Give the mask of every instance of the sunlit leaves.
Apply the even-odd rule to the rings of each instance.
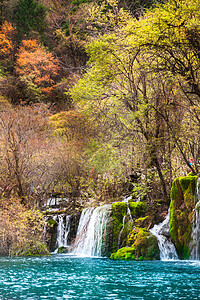
[[[88,71],[71,91],[74,101],[86,112],[100,119],[103,125],[107,116],[108,123],[114,120],[116,115],[120,116],[120,121],[130,134],[132,129],[132,136],[135,131],[143,137],[146,142],[146,154],[149,158],[146,162],[150,167],[154,166],[158,172],[165,196],[167,197],[166,188],[160,162],[160,157],[167,159],[166,142],[168,137],[168,147],[175,142],[187,163],[178,141],[178,129],[182,120],[180,116],[186,117],[186,111],[182,110],[186,99],[184,92],[189,92],[198,95],[199,87],[199,46],[198,42],[199,30],[199,0],[191,1],[189,7],[187,1],[174,1],[170,0],[164,4],[158,6],[148,12],[138,20],[133,19],[127,22],[127,26],[119,28],[113,32],[109,31],[93,39],[87,48],[90,58]],[[194,98],[188,98],[189,105],[194,104]],[[174,94],[174,89],[178,89],[178,93]],[[170,141],[172,135],[174,142]],[[129,119],[130,124],[126,125]],[[179,100],[181,104],[177,105]]]
[[[0,32],[0,54],[2,58],[4,58],[9,57],[12,53],[13,55],[14,47],[13,36],[15,33],[15,27],[12,26],[12,24],[6,21],[2,24]]]
[[[170,0],[145,14],[144,18],[137,21],[131,21],[127,26],[124,31],[128,36],[128,43],[134,47],[140,47],[140,50],[147,56],[151,58],[152,64],[151,69],[170,72],[181,80],[187,82],[190,86],[190,91],[195,88],[199,75],[199,43],[198,43],[200,31],[200,15],[199,10],[200,4],[200,0],[192,1],[172,1]],[[194,92],[199,93],[199,90]]]
[[[50,124],[54,130],[55,134],[60,137],[62,138],[62,140],[72,145],[77,148],[81,148],[86,145],[87,142],[92,133],[92,129],[90,123],[85,117],[85,116],[80,113],[76,111],[64,111],[59,113],[58,113],[50,117]]]
[[[58,61],[54,58],[52,54],[45,51],[46,50],[39,45],[36,40],[23,40],[19,51],[16,62],[16,71],[20,76],[22,80],[31,82],[35,85],[40,88],[42,92],[47,94],[51,93],[54,87],[55,82],[55,78],[57,77],[59,69],[59,65]]]
[[[0,200],[0,250],[1,254],[8,255],[8,254],[17,255],[43,254],[49,254],[45,246],[42,247],[42,242],[44,223],[44,218],[41,212],[40,212],[34,208],[30,210],[20,203],[20,199],[16,197],[7,198],[1,197]],[[31,251],[37,251],[34,253]]]

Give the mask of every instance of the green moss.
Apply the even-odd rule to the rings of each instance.
[[[134,256],[135,251],[134,248],[130,247],[124,247],[120,249],[117,252],[113,253],[112,253],[110,258],[116,260],[134,260],[135,258],[135,254]]]
[[[53,219],[52,218],[48,220],[48,224],[50,227],[54,227],[52,226],[57,225],[57,222]]]
[[[193,210],[194,206],[195,188],[194,190],[193,185],[192,183],[186,191],[185,190],[184,197],[184,202],[186,206],[186,207],[188,210],[189,211]]]
[[[159,259],[160,255],[157,241],[156,237],[150,234],[148,230],[140,228],[134,228],[132,232],[132,241],[134,241],[131,247],[124,247],[118,250],[110,256],[112,259],[129,260],[127,259],[136,260],[148,260]]]
[[[189,176],[195,176],[197,175],[192,172],[191,172],[187,174],[187,178]]]
[[[190,258],[190,249],[188,245],[187,245],[183,247],[183,253],[182,257],[185,261],[186,260]]]
[[[57,251],[58,254],[67,253],[68,251],[68,249],[66,247],[62,246],[58,248],[58,253]]]
[[[155,259],[159,259],[159,250],[157,240],[146,228],[148,224],[149,220],[149,216],[146,215],[147,209],[146,203],[140,201],[138,202],[129,202],[129,205],[133,220],[133,222],[127,214],[127,204],[123,202],[112,203],[112,209],[111,213],[112,221],[112,251],[113,255],[111,257],[114,259],[144,259],[148,260]],[[118,246],[121,248],[117,250]]]
[[[174,202],[175,201],[171,200],[170,207],[169,216],[170,222],[169,233],[171,237],[172,240],[177,247],[178,240],[177,238],[178,236],[178,223],[176,211],[175,207]]]
[[[179,179],[178,179],[180,184],[183,191],[186,191],[188,188],[190,184],[193,180],[193,177],[189,176],[185,177],[179,177]]]
[[[135,249],[135,256],[138,258],[142,256],[145,260],[159,259],[159,250],[157,241],[156,237],[150,234],[149,231],[141,228],[136,228],[135,231],[135,239],[133,245],[133,246]]]
[[[191,238],[192,226],[192,218],[193,212],[196,187],[197,176],[192,174],[188,174],[190,175],[185,177],[180,177],[174,180],[171,191],[171,196],[170,211],[169,215],[170,223],[169,232],[172,240],[177,250],[178,254],[181,259],[188,259],[190,254],[189,254]]]
[[[141,256],[137,259],[140,261],[144,260],[143,256]]]
[[[133,218],[138,218],[144,216],[147,210],[147,206],[145,202],[138,201],[140,202],[130,202],[129,205],[131,213]]]
[[[44,243],[33,241],[29,241],[29,242],[23,245],[20,246],[22,247],[17,246],[12,248],[11,251],[11,255],[14,256],[39,256],[48,255],[50,254],[48,250],[47,249],[46,245],[42,244]]]
[[[123,229],[120,230],[120,238],[118,235],[118,247],[124,247],[128,245],[128,237],[133,228],[133,222],[129,220],[128,214],[127,216],[125,216],[124,220],[124,224]]]
[[[125,202],[116,202],[111,205],[111,209],[112,227],[112,252],[114,252],[117,250],[118,242],[118,238],[121,228],[122,230],[123,224],[123,218],[125,217],[127,210],[127,206]]]
[[[158,243],[156,237],[151,234],[150,233],[149,231],[144,228],[135,227],[131,233],[130,233],[128,241],[128,245],[131,245],[132,243],[132,246],[135,250],[135,256],[138,260],[141,255],[145,260],[159,259],[160,255],[159,252]]]
[[[112,213],[117,217],[115,218],[119,218],[117,219],[121,221],[119,222],[123,222],[123,218],[126,213],[127,209],[127,204],[124,202],[116,202],[112,204],[111,207],[112,209]]]
[[[141,217],[135,220],[135,223],[137,227],[146,227],[148,223],[149,219],[149,216],[144,216],[146,217]]]
[[[173,204],[178,206],[177,198],[178,198],[180,202],[182,198],[183,200],[183,192],[180,185],[179,179],[177,179],[179,178],[175,179],[172,185],[171,192],[170,191],[171,201],[175,201],[174,202]]]

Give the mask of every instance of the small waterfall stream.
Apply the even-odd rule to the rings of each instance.
[[[59,246],[67,248],[69,247],[68,252],[73,255],[90,257],[95,256],[99,257],[107,254],[110,250],[110,245],[112,236],[110,224],[111,205],[107,204],[96,208],[92,207],[87,208],[82,211],[77,231],[74,243],[69,246],[68,239],[70,231],[70,216],[63,214],[54,215],[52,218],[57,222],[57,229],[55,228],[55,233],[57,231],[57,237],[54,242],[57,249],[53,252],[57,254]],[[169,236],[169,213],[165,220],[148,231],[157,238],[160,251],[160,259],[164,261],[167,260],[178,260],[176,249]],[[200,260],[200,179],[198,177],[196,191],[194,198],[194,204],[192,228],[190,248],[190,259],[195,260]],[[134,222],[129,205],[129,201],[133,198],[130,196],[124,198],[123,202],[125,202],[127,206],[127,212],[123,219],[123,225],[118,236],[118,249],[123,246],[121,244],[122,235],[126,222]],[[46,225],[44,228],[44,241],[46,234]]]
[[[68,237],[70,230],[70,216],[68,216],[63,214],[61,215],[55,216],[52,218],[58,222],[57,231],[57,235],[56,246],[57,248],[54,253],[57,253],[59,247],[69,247],[68,242]]]
[[[79,223],[77,234],[73,248],[71,253],[75,255],[88,257],[95,256],[101,256],[103,249],[102,249],[105,245],[107,227],[109,224],[109,220],[111,209],[111,205],[105,205],[95,208],[87,208],[83,210]]]
[[[129,200],[133,199],[132,198],[132,196],[127,196],[129,197],[125,197],[123,201],[124,202],[126,203],[127,207],[127,213],[123,218],[123,225],[119,233],[118,240],[118,249],[120,248],[121,238],[124,228],[126,219],[127,219],[127,215],[131,222],[132,221],[133,223],[133,220],[130,209],[129,204]]]
[[[118,250],[120,247],[121,241],[121,237],[124,229],[126,218],[126,214],[123,218],[123,226],[120,231],[118,237],[118,241],[117,246],[118,244]]]
[[[70,228],[70,217],[66,215],[58,215],[58,220],[59,220],[58,224],[57,233],[57,243],[58,247],[65,246],[63,247],[67,247],[68,246],[67,241],[68,236]],[[65,219],[65,223],[64,221]]]
[[[130,219],[133,223],[133,220],[130,209],[129,204],[129,200],[133,199],[132,198],[132,196],[131,196],[124,198],[123,203],[124,201],[127,205],[127,214],[130,218]]]
[[[148,231],[152,232],[151,233],[157,237],[159,249],[160,251],[160,258],[162,261],[171,260],[178,260],[178,256],[174,245],[169,238],[168,238],[165,236],[169,234],[169,214],[168,214],[165,220],[161,223],[157,225],[154,225],[154,227]]]

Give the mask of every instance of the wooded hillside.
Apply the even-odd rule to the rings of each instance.
[[[145,199],[148,204],[154,206],[161,202],[165,210],[169,206],[172,181],[178,176],[191,172],[198,173],[200,153],[200,119],[199,115],[200,105],[200,0],[192,0],[147,1],[87,0],[59,1],[55,0],[2,0],[0,4],[0,146],[1,150],[0,183],[1,198],[7,201],[17,201],[28,208],[36,207],[40,209],[50,196],[55,194],[70,198],[74,205],[83,204],[92,198],[98,203],[106,203],[132,193],[135,198]]]

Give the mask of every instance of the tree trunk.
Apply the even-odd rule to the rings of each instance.
[[[158,173],[161,185],[164,198],[165,201],[169,206],[170,202],[170,198],[167,192],[166,184],[164,179],[162,171],[157,157],[154,157],[152,162],[156,168],[157,172]]]

